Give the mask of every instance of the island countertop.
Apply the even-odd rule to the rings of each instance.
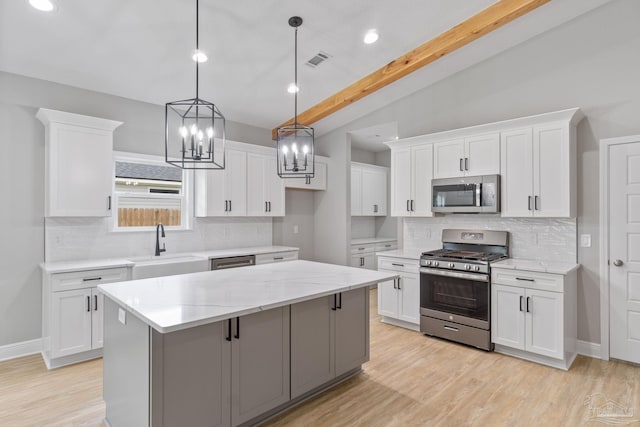
[[[215,322],[351,290],[397,278],[396,274],[314,262],[298,260],[233,269],[212,271],[99,285],[98,290],[160,333],[167,333]]]

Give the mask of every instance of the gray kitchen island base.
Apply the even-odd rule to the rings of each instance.
[[[226,426],[253,425],[277,414],[339,383],[360,372],[362,364],[369,359],[369,301],[368,286],[172,332],[160,333],[106,295],[104,314],[104,398],[106,405],[106,421],[111,427],[138,426],[168,427],[173,426]]]

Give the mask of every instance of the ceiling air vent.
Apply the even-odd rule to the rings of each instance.
[[[319,65],[331,57],[332,56],[328,54],[325,52],[321,51],[316,54],[316,55],[306,62],[307,65],[313,68],[317,67]]]

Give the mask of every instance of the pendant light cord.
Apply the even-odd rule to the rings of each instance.
[[[196,99],[200,98],[199,97],[199,41],[199,0],[196,0],[196,62]]]
[[[299,89],[298,85],[297,68],[297,45],[298,27],[296,27],[295,30],[294,54],[294,83],[295,87],[294,98],[294,125],[297,125],[297,96]]]

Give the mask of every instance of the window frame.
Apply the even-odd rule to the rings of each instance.
[[[124,195],[131,194],[139,197],[141,193],[129,193],[116,191],[116,182],[115,165],[116,161],[135,163],[141,163],[159,166],[175,167],[165,162],[164,156],[150,155],[130,152],[114,151],[112,159],[112,171],[111,175],[112,189],[112,214],[109,218],[110,224],[110,231],[118,233],[149,231],[154,231],[156,226],[145,226],[123,227],[118,227],[118,213],[119,195]],[[192,218],[193,194],[192,188],[193,182],[193,173],[189,170],[182,169],[181,220],[181,226],[171,226],[165,225],[165,229],[173,231],[192,230],[193,226]],[[154,197],[178,198],[171,195],[154,194]]]

